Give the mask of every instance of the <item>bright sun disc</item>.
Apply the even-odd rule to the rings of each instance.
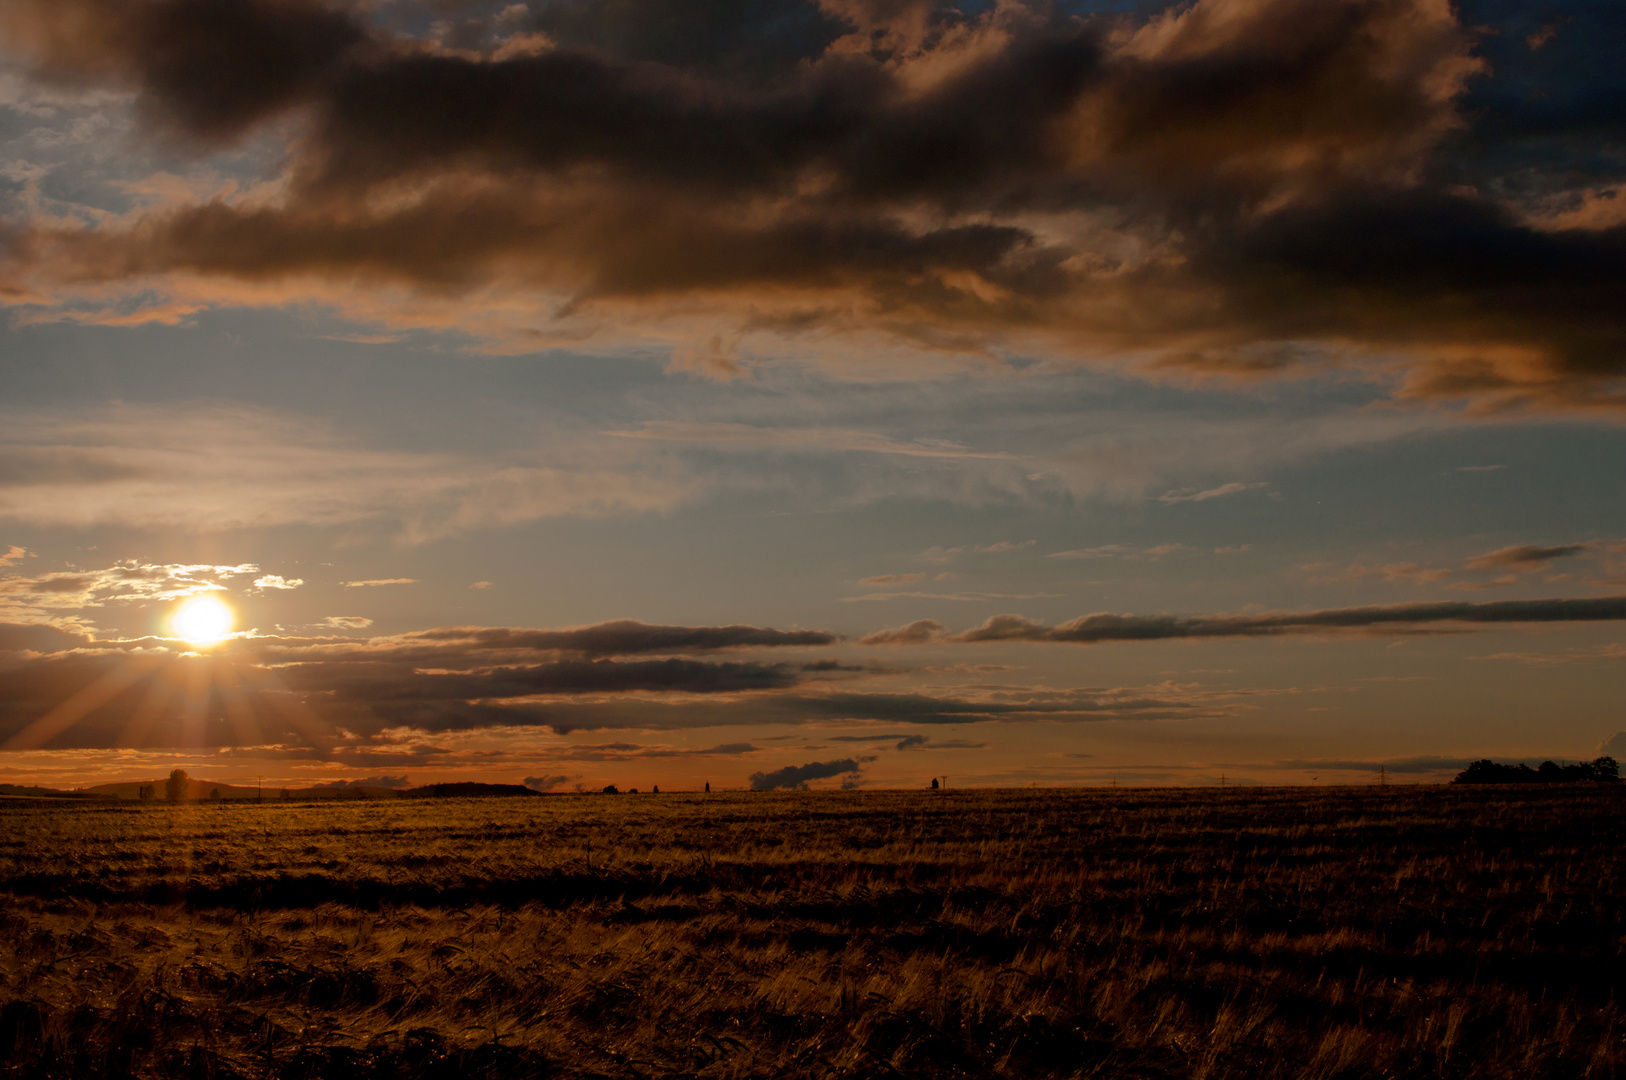
[[[204,595],[191,598],[182,603],[171,617],[171,630],[178,636],[194,644],[211,644],[225,638],[231,631],[234,619],[231,609],[218,598]]]

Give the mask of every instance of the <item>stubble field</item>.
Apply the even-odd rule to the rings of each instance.
[[[325,1077],[1144,1077],[1148,1078],[1613,1077],[1626,1060],[1620,1005],[1626,920],[1621,863],[1626,794],[1610,786],[1565,788],[763,793],[299,804],[0,806],[0,1073],[6,1076]]]

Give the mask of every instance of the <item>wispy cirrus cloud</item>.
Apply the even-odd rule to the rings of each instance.
[[[737,423],[715,422],[652,421],[636,429],[607,431],[603,434],[623,438],[680,442],[746,450],[771,449],[804,452],[857,452],[930,458],[1003,460],[1013,458],[1009,453],[978,451],[948,440],[924,440],[904,441],[878,434],[853,430],[769,428]]]
[[[1192,552],[1192,548],[1180,543],[1168,543],[1139,548],[1124,545],[1112,544],[1080,549],[1073,549],[1047,554],[1045,558],[1067,560],[1086,560],[1112,558],[1157,560],[1169,555]],[[1246,550],[1243,545],[1237,552]]]
[[[334,528],[378,527],[401,542],[412,543],[548,517],[588,517],[668,511],[694,496],[699,482],[672,466],[646,462],[634,468],[602,447],[589,454],[563,449],[556,459],[493,461],[448,454],[371,450],[325,423],[243,406],[119,406],[71,413],[8,411],[0,428],[0,446],[9,462],[0,482],[0,519],[41,526],[94,527],[204,531],[297,524]]]
[[[877,602],[904,599],[926,599],[959,602],[984,602],[992,600],[1023,599],[1046,599],[1059,597],[1065,594],[1049,592],[1023,593],[974,592],[960,592],[938,593],[918,591],[891,591],[866,593],[861,595],[841,598],[841,602]]]
[[[1454,574],[1449,568],[1427,567],[1415,562],[1396,562],[1377,565],[1355,563],[1339,571],[1329,573],[1327,563],[1306,564],[1298,569],[1309,573],[1308,580],[1314,583],[1323,583],[1356,580],[1375,577],[1386,582],[1407,582],[1417,584],[1427,584],[1446,580]]]
[[[1236,494],[1268,486],[1266,482],[1229,482],[1210,489],[1203,490],[1188,488],[1170,490],[1157,498],[1159,502],[1168,505],[1186,502],[1201,502]]]

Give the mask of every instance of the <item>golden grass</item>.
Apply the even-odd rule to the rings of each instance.
[[[1193,1078],[1614,1077],[1626,1054],[1617,1020],[1626,920],[1621,871],[1626,795],[1609,787],[1552,788],[750,794],[195,806],[0,806],[0,1076],[408,1077],[655,1076],[1189,1077]]]

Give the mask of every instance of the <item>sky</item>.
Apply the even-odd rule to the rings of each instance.
[[[1626,752],[1626,11],[1618,3],[1391,0],[938,3],[931,0],[0,0],[0,782],[75,786],[166,775],[299,785],[486,780],[547,790],[1051,785],[1308,784],[1441,781],[1478,757],[1539,762]],[[225,603],[231,631],[197,629],[198,597]]]

